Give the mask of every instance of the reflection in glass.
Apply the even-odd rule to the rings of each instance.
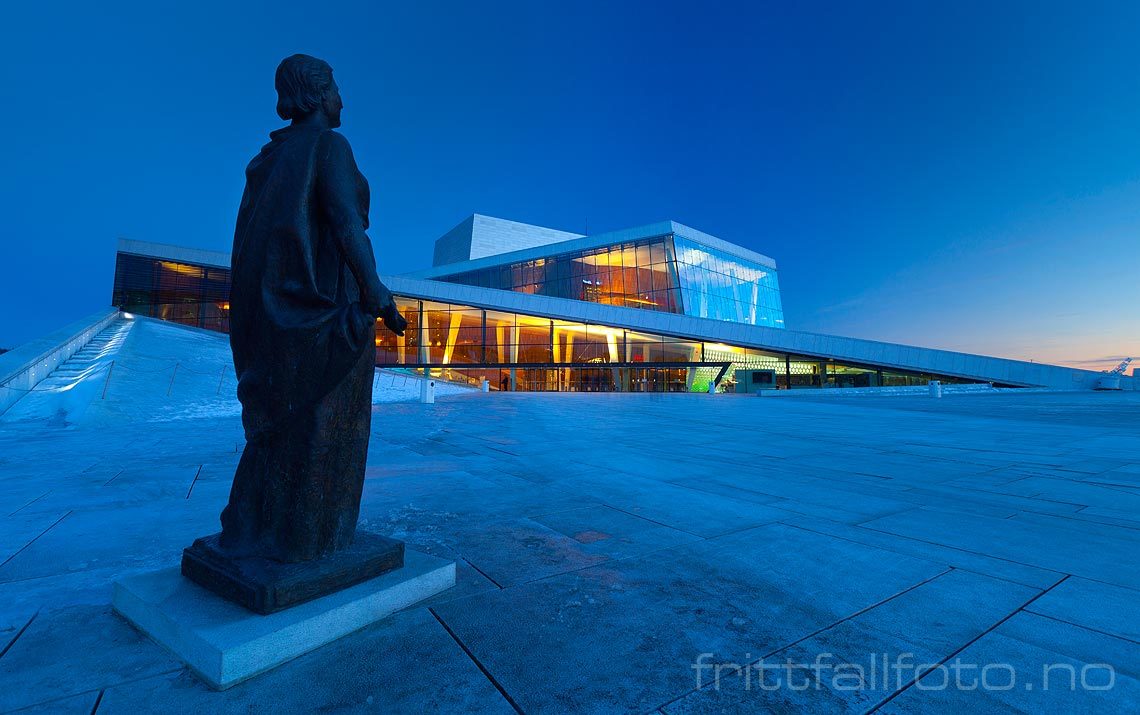
[[[375,341],[376,365],[476,384],[487,378],[491,390],[703,392],[727,363],[723,384],[732,389],[736,369],[773,369],[779,389],[925,385],[930,378],[952,383],[969,380],[840,363],[834,361],[579,322],[396,296],[397,306],[409,323],[403,337],[378,326]],[[532,292],[568,291],[625,306],[680,312],[683,305],[690,313],[723,319],[724,314],[782,322],[775,272],[765,267],[750,265],[679,238],[659,238],[480,272],[478,278],[487,282],[510,280]],[[218,267],[197,265],[119,252],[116,263],[113,302],[120,309],[140,315],[228,333],[229,270]]]
[[[502,266],[496,266],[440,277],[443,281],[619,306],[686,314],[706,318],[783,328],[784,322],[776,268],[754,263],[672,234],[627,243],[588,249]]]

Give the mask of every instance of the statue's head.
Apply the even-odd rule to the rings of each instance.
[[[278,94],[277,113],[282,119],[295,121],[303,119],[317,112],[323,115],[331,128],[339,127],[342,103],[331,66],[323,60],[303,54],[296,54],[284,59],[276,69],[275,86]]]

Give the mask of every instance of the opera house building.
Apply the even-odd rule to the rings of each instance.
[[[942,383],[990,383],[999,387],[1094,388],[1102,374],[1086,370],[798,331],[785,327],[778,268],[773,259],[672,221],[604,234],[585,236],[475,214],[436,240],[432,268],[408,274],[380,276],[392,291],[410,326],[401,338],[378,326],[375,364],[477,385],[485,378],[491,390],[538,391],[704,392],[712,382],[721,390],[752,392],[769,389],[888,387]],[[230,264],[229,254],[127,240],[119,240],[112,301],[121,311],[223,333],[228,331]]]

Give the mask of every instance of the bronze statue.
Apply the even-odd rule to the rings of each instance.
[[[271,133],[271,140],[249,164],[233,244],[230,337],[247,442],[235,474],[229,502],[221,514],[222,533],[200,539],[184,552],[182,573],[199,583],[262,613],[277,610],[369,578],[402,564],[403,543],[356,531],[370,428],[376,318],[401,336],[407,324],[379,277],[367,230],[369,191],[346,139],[333,129],[339,127],[342,102],[329,64],[302,54],[283,59],[276,72],[277,113],[292,124]]]

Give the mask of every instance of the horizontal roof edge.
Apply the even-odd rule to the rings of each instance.
[[[574,238],[579,238],[584,236],[584,234],[535,224],[478,213],[472,213],[465,221],[469,220],[476,221],[484,221],[496,224],[508,224],[533,229],[537,229],[546,232],[561,234]]]
[[[1091,389],[1103,374],[1094,371],[930,348],[729,322],[670,313],[615,306],[402,276],[382,276],[384,282],[394,293],[410,297],[573,321],[608,325],[676,337],[801,355],[829,360],[959,377],[1015,385],[1050,387],[1056,389]]]
[[[717,249],[734,256],[738,257],[773,268],[777,267],[774,259],[766,255],[738,245],[680,223],[673,221],[669,221],[675,234],[713,248]]]
[[[117,252],[128,253],[175,261],[181,261],[194,264],[226,268],[230,268],[231,262],[229,253],[177,246],[173,245],[119,238]]]
[[[477,269],[548,257],[554,255],[662,235],[675,234],[706,246],[720,250],[740,258],[776,268],[776,263],[772,258],[744,248],[679,223],[669,220],[605,233],[590,235],[558,242],[455,263],[440,265],[427,269],[400,274],[412,278],[432,278],[451,275]]]

